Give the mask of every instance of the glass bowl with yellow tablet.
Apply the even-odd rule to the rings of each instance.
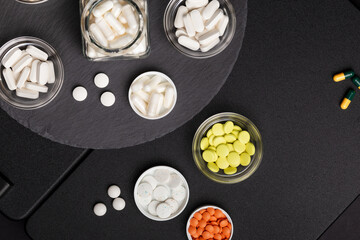
[[[247,118],[239,114],[230,112],[224,112],[212,116],[203,122],[197,130],[194,137],[192,147],[193,157],[196,165],[202,173],[213,181],[226,184],[231,184],[243,181],[252,175],[258,168],[261,162],[263,155],[263,146],[260,133],[256,126]]]

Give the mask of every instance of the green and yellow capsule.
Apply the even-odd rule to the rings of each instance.
[[[352,81],[355,86],[359,89],[360,89],[360,78],[358,76],[354,76],[356,77],[352,78]]]
[[[340,106],[342,108],[340,109],[346,110],[350,104],[353,99],[355,94],[355,90],[351,89],[347,92],[347,93]]]
[[[341,73],[339,73],[333,76],[333,80],[336,82],[342,81],[349,78],[353,77],[355,75],[354,71],[350,70],[346,71],[345,71]]]

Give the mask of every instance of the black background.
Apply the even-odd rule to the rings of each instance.
[[[350,67],[359,72],[358,60],[360,33],[358,26],[360,21],[360,12],[347,1],[249,1],[249,14],[244,45],[235,68],[224,87],[210,105],[189,123],[161,139],[136,147],[120,150],[94,151],[51,197],[40,208],[30,220],[28,230],[35,239],[92,239],[100,235],[105,239],[119,238],[130,239],[184,239],[185,221],[192,210],[205,203],[217,204],[227,210],[234,220],[235,230],[234,239],[316,239],[322,235],[321,239],[359,239],[360,235],[356,224],[359,214],[359,200],[354,200],[359,193],[360,173],[358,169],[360,162],[358,144],[360,137],[360,103],[357,95],[347,111],[339,110],[339,103],[348,88],[353,87],[350,81],[335,83],[330,79],[333,73]],[[249,179],[242,183],[226,186],[214,183],[199,174],[192,161],[190,148],[192,137],[198,125],[209,116],[220,111],[234,111],[249,117],[258,127],[264,139],[264,159],[258,171]],[[159,223],[148,220],[136,209],[132,199],[132,191],[136,178],[147,168],[158,164],[168,164],[180,170],[188,180],[191,190],[190,202],[184,213],[174,220],[164,223]],[[107,185],[117,183],[122,187],[127,206],[121,213],[110,211],[104,218],[93,217],[90,206],[101,199],[107,203],[105,192]],[[4,219],[0,239],[26,239],[20,230],[23,224],[9,223]],[[140,224],[141,228],[135,228],[133,222]],[[322,234],[336,220],[335,224]],[[344,214],[337,218],[345,210]]]

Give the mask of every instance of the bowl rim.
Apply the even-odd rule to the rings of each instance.
[[[48,100],[41,103],[35,105],[23,106],[20,104],[14,102],[5,95],[1,89],[0,92],[0,96],[2,100],[11,106],[23,110],[33,110],[41,108],[47,105],[54,100],[61,90],[63,85],[64,79],[64,73],[65,75],[64,66],[62,60],[59,54],[54,47],[47,42],[39,38],[31,36],[21,36],[12,39],[8,41],[0,47],[0,57],[1,55],[5,56],[10,49],[17,47],[21,44],[30,44],[28,45],[34,44],[38,45],[37,41],[41,43],[49,49],[44,49],[48,54],[50,50],[54,52],[54,57],[59,63],[59,76],[60,76],[59,80],[59,84],[53,94]],[[2,77],[2,73],[0,73],[0,80],[3,81]],[[2,61],[1,57],[0,61]],[[2,67],[1,63],[0,67]]]
[[[154,166],[146,170],[140,175],[135,184],[134,191],[134,200],[137,207],[142,214],[148,218],[152,220],[162,222],[171,220],[175,218],[181,214],[185,209],[189,201],[190,195],[190,189],[186,179],[178,170],[169,166],[163,165],[157,165],[159,166]],[[183,200],[185,201],[182,208],[178,210],[178,212],[177,213],[172,215],[168,218],[163,219],[152,215],[143,209],[137,199],[137,189],[142,179],[148,174],[152,171],[156,170],[159,169],[166,169],[174,172],[180,176],[183,181],[183,184],[187,192],[187,197]]]
[[[263,145],[262,138],[260,132],[256,126],[251,120],[244,116],[240,114],[232,112],[222,112],[213,115],[208,118],[200,124],[195,133],[193,138],[192,145],[192,153],[194,162],[200,172],[208,178],[213,181],[224,184],[233,184],[241,182],[245,180],[251,176],[256,172],[260,165],[262,161],[264,149],[263,151]],[[197,156],[196,152],[194,150],[198,143],[196,140],[198,135],[200,137],[200,131],[204,128],[214,119],[221,117],[227,117],[232,116],[243,118],[247,123],[251,125],[253,129],[258,135],[259,139],[258,143],[260,146],[260,151],[258,159],[254,164],[254,160],[250,166],[249,164],[248,172],[235,176],[229,175],[227,179],[229,181],[225,181],[214,176],[212,173],[202,170],[199,162],[196,160]],[[224,120],[218,121],[213,124],[219,122],[223,122]],[[198,138],[201,139],[201,137]]]
[[[49,0],[15,0],[18,2],[22,4],[26,4],[33,5],[47,2]]]
[[[188,229],[190,225],[190,221],[196,212],[200,211],[201,210],[206,209],[210,207],[221,210],[227,218],[227,219],[231,224],[232,225],[230,238],[228,239],[230,240],[232,239],[234,230],[234,224],[232,219],[228,213],[223,209],[217,206],[213,205],[204,205],[200,207],[199,207],[192,212],[189,217],[187,221],[186,228],[187,229],[185,229],[188,240],[192,240],[192,238],[189,232],[188,233]]]
[[[210,52],[205,52],[193,51],[186,48],[180,45],[182,47],[178,47],[172,40],[169,36],[169,34],[167,30],[168,25],[167,21],[167,17],[169,14],[171,9],[171,5],[176,2],[178,1],[185,2],[185,0],[170,0],[165,10],[163,18],[163,26],[165,34],[167,38],[170,43],[177,51],[186,56],[191,58],[198,59],[205,59],[213,57],[223,52],[230,44],[232,42],[235,35],[237,26],[236,27],[237,21],[236,13],[235,9],[231,3],[230,0],[221,0],[228,6],[226,7],[230,9],[230,11],[234,12],[234,15],[230,16],[229,15],[229,20],[233,22],[234,27],[234,31],[231,34],[228,42],[224,45],[220,51],[211,53],[210,55]],[[199,55],[195,55],[191,53],[200,53]],[[190,50],[188,51],[183,51],[183,49]],[[221,44],[221,42],[217,44]]]
[[[175,85],[171,78],[165,74],[161,72],[155,71],[148,71],[141,74],[134,79],[130,85],[128,93],[128,100],[130,104],[131,107],[136,114],[145,119],[150,120],[157,120],[165,117],[171,113],[175,107],[175,106],[177,102],[177,90]],[[131,86],[137,81],[141,78],[145,76],[149,76],[150,75],[158,75],[160,76],[170,83],[174,90],[174,101],[172,106],[164,115],[160,115],[156,117],[150,117],[143,114],[135,107],[131,99],[132,89],[131,91]]]

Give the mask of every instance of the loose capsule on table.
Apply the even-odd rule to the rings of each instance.
[[[352,81],[355,86],[359,89],[360,89],[360,78],[358,76],[354,76],[356,77],[352,78]]]
[[[347,93],[340,106],[341,106],[341,109],[346,110],[350,104],[353,99],[355,95],[355,91],[352,89],[350,89]]]
[[[350,70],[346,71],[345,71],[337,74],[333,76],[333,80],[336,82],[342,81],[346,79],[348,79],[354,76],[354,71]]]

